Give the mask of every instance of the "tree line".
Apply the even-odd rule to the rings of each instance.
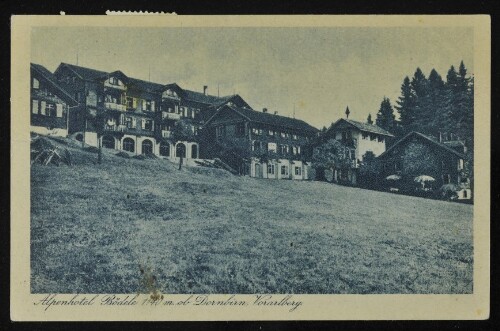
[[[469,74],[462,60],[457,71],[453,65],[448,70],[445,81],[434,68],[427,78],[421,69],[417,68],[412,78],[406,76],[401,86],[401,94],[393,107],[390,100],[384,96],[376,115],[375,124],[392,133],[399,138],[412,131],[417,131],[438,139],[444,135],[444,139],[461,139],[468,148],[472,150],[474,138],[473,125],[474,103],[474,78]],[[367,120],[368,123],[374,123],[370,114]],[[399,114],[399,119],[396,119],[394,107]]]

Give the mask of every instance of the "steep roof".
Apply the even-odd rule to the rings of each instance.
[[[220,97],[215,96],[189,90],[185,89],[182,89],[184,93],[185,98],[195,102],[203,103],[211,105],[219,105],[227,101],[233,97],[233,95]]]
[[[129,83],[135,87],[139,88],[138,89],[150,92],[159,92],[165,87],[163,86],[165,85],[152,82],[150,82],[134,78],[129,78]]]
[[[412,131],[399,140],[395,143],[383,153],[378,156],[378,158],[384,157],[397,146],[400,145],[409,139],[410,139],[410,137],[414,136],[427,142],[437,147],[453,154],[461,158],[465,158],[465,155],[447,146],[446,145],[435,140],[430,137],[423,134],[419,132],[413,131]]]
[[[39,74],[55,88],[59,91],[61,92],[61,96],[65,99],[70,103],[76,105],[78,102],[74,99],[72,95],[68,93],[68,89],[62,87],[53,74],[47,69],[41,65],[32,63],[31,62],[30,67]]]
[[[373,133],[388,136],[393,137],[394,135],[376,125],[361,122],[348,119],[340,118],[342,119],[337,120],[328,131],[336,126],[341,122],[345,122],[354,127],[360,130],[360,131]]]
[[[248,108],[237,107],[233,105],[225,104],[217,110],[217,112],[206,122],[208,123],[218,114],[225,108],[228,108],[236,112],[250,121],[253,122],[275,126],[283,127],[296,130],[303,131],[312,134],[316,134],[318,130],[305,122],[301,120],[273,114],[256,111],[252,109]]]
[[[94,80],[108,74],[108,72],[97,70],[70,64],[66,63],[61,63],[60,66],[65,66],[67,67],[78,75],[81,79],[88,80]]]

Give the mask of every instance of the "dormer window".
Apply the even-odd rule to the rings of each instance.
[[[109,83],[112,85],[119,85],[118,79],[115,77],[110,77],[109,79]]]
[[[40,85],[39,87],[39,80],[35,78],[33,78],[33,88],[35,89],[39,89]]]

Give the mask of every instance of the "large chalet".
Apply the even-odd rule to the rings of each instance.
[[[307,145],[310,140],[317,135],[318,130],[301,120],[269,113],[265,107],[262,112],[247,107],[242,107],[230,102],[218,108],[216,112],[205,124],[211,140],[221,149],[228,149],[241,156],[234,159],[232,166],[239,169],[244,173],[252,177],[274,179],[309,179],[311,164],[307,162],[310,155]]]
[[[213,107],[218,106],[230,101],[241,106],[248,106],[244,100],[237,95],[218,97],[206,94],[206,85],[202,93],[183,89],[176,84],[160,84],[129,77],[120,71],[106,72],[65,63],[61,63],[54,74],[57,80],[79,103],[79,107],[72,111],[68,123],[68,132],[90,145],[96,146],[101,142],[103,147],[116,149],[138,154],[151,153],[176,160],[180,158],[195,159],[201,157],[198,143],[194,141],[177,141],[173,139],[172,133],[175,123],[181,119],[188,124],[194,136],[213,111]],[[94,119],[104,116],[104,125]]]

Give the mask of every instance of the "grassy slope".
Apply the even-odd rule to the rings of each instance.
[[[274,181],[232,176],[223,171],[198,168],[185,168],[180,171],[165,160],[128,160],[106,153],[104,165],[92,165],[95,154],[72,150],[78,166],[32,166],[31,236],[32,254],[32,291],[64,293],[127,293],[140,291],[140,266],[150,268],[157,278],[159,289],[165,293],[472,293],[472,206],[351,188],[316,182]]]

